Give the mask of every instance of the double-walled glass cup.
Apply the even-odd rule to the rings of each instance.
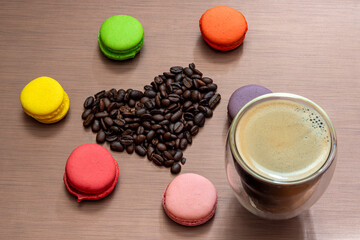
[[[327,114],[317,104],[306,98],[297,95],[285,93],[271,93],[256,98],[246,104],[238,113],[233,120],[228,133],[227,137],[225,161],[225,165],[228,181],[236,196],[242,206],[252,213],[260,217],[268,219],[286,219],[293,218],[309,208],[319,199],[326,189],[329,184],[334,172],[336,162],[337,142],[334,128]],[[255,171],[245,162],[243,156],[236,145],[235,134],[240,121],[244,114],[255,106],[266,101],[275,100],[279,99],[293,101],[309,107],[316,111],[324,120],[324,124],[328,125],[330,140],[330,150],[327,158],[323,165],[310,175],[303,178],[287,181],[274,180]]]

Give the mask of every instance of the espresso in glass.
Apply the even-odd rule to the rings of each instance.
[[[325,190],[330,179],[321,180],[325,172],[331,178],[335,167],[336,145],[335,131],[327,115],[321,108],[311,101],[298,95],[272,93],[256,98],[243,107],[234,119],[230,128],[228,138],[228,147],[231,152],[234,166],[241,179],[241,188],[246,196],[245,200],[241,193],[232,187],[241,203],[249,210],[257,215],[270,218],[281,219],[295,216],[313,204]]]
[[[331,147],[329,129],[321,115],[311,108],[300,103],[289,100],[279,99],[275,99],[260,103],[249,110],[243,115],[238,124],[236,130],[236,146],[245,163],[254,171],[258,174],[269,179],[279,181],[292,181],[302,179],[313,174],[324,164],[328,157]]]

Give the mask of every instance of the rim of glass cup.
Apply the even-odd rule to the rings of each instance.
[[[301,184],[312,180],[323,174],[331,165],[335,159],[337,148],[337,142],[336,133],[332,123],[329,117],[323,109],[314,102],[306,98],[299,95],[287,93],[271,93],[262,95],[250,101],[242,107],[234,118],[232,122],[230,127],[229,134],[230,148],[233,156],[241,167],[249,174],[257,179],[267,183],[273,184],[286,185],[292,185]],[[327,159],[323,165],[314,173],[304,178],[299,179],[291,181],[281,181],[268,178],[259,174],[251,169],[243,160],[240,153],[238,152],[235,141],[235,134],[238,123],[245,112],[253,106],[264,101],[271,100],[275,99],[286,99],[291,100],[302,103],[306,105],[309,105],[322,116],[328,127],[330,132],[331,148]]]

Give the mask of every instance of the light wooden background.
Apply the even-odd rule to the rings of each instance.
[[[288,1],[284,0],[178,1],[155,0],[151,1],[121,1],[103,0],[99,1],[71,0],[58,1],[38,0],[29,1],[11,0],[0,2],[0,233],[0,239],[203,239],[360,239],[360,78],[360,0],[320,0]],[[95,134],[82,128],[81,114],[84,99],[102,89],[121,88],[139,89],[152,81],[154,76],[163,72],[173,65],[185,65],[194,61],[199,70],[216,81],[223,100],[184,154],[188,159],[181,173],[192,172],[208,177],[215,185],[219,196],[218,207],[215,217],[206,224],[195,228],[183,227],[169,220],[162,210],[161,199],[163,191],[173,177],[168,170],[159,168],[134,154],[112,153],[120,167],[120,177],[117,187],[111,195],[100,201],[78,203],[65,189],[62,178],[67,157],[76,146],[95,141]],[[292,220],[276,222],[262,220],[248,213],[239,205],[227,183],[224,167],[224,152],[227,129],[226,106],[231,93],[237,88],[247,84],[261,84],[277,92],[289,92],[305,96],[315,101],[328,112],[337,130],[339,147],[337,168],[330,186],[322,198],[307,212]],[[31,80],[43,75],[52,77],[60,82],[70,97],[71,106],[67,118],[55,125],[43,125],[26,116],[22,111],[19,99],[20,90]],[[202,13],[209,8],[218,5],[228,5],[240,10],[246,18],[250,27],[244,43],[238,50],[225,53],[215,51],[208,47],[200,36],[198,21]],[[130,61],[116,62],[105,59],[98,49],[97,36],[100,25],[106,18],[117,14],[127,14],[136,17],[143,25],[145,32],[145,42],[140,54]]]

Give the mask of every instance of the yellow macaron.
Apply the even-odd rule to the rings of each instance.
[[[68,96],[59,83],[55,80],[49,77],[40,77],[33,80],[26,85],[21,92],[20,99],[24,112],[38,121],[44,123],[48,124],[57,122],[66,116],[70,104]]]

